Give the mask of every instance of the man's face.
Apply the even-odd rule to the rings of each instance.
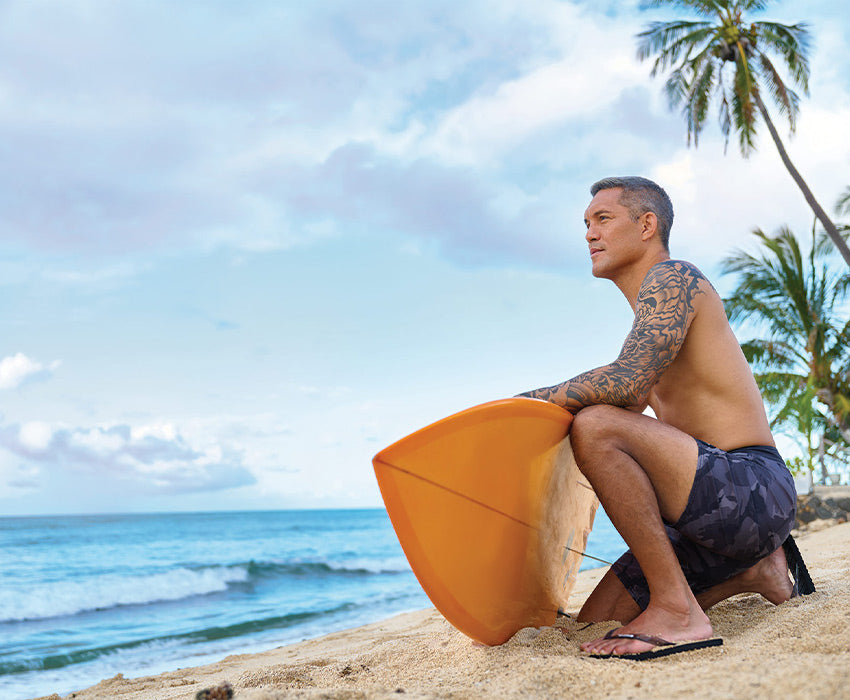
[[[592,273],[595,277],[610,278],[619,269],[637,259],[641,251],[640,246],[642,226],[641,218],[636,222],[632,221],[629,210],[619,202],[622,188],[600,190],[593,198],[585,212],[584,218],[587,229],[585,237],[588,243],[592,264]]]

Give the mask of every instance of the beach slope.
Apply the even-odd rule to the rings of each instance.
[[[274,700],[283,698],[548,698],[568,695],[572,697],[661,698],[698,697],[702,698],[777,697],[816,700],[850,696],[850,522],[799,535],[798,542],[818,590],[815,594],[774,607],[756,594],[739,595],[716,606],[709,613],[716,634],[724,638],[724,646],[650,661],[600,660],[587,658],[579,650],[579,643],[602,634],[615,623],[599,623],[586,629],[566,618],[553,628],[522,630],[504,645],[490,648],[477,645],[454,629],[433,609],[397,616],[385,621],[258,654],[231,656],[215,664],[135,679],[119,676],[68,696],[78,700],[110,699],[123,700],[194,698],[198,691],[228,682],[239,700]],[[597,569],[581,573],[569,607],[576,612],[605,570]]]

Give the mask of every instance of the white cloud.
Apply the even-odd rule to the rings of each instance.
[[[31,421],[21,425],[19,433],[19,438],[21,446],[28,451],[35,452],[41,452],[47,450],[53,435],[53,430],[49,424],[41,421]]]
[[[565,254],[554,232],[562,226],[564,191],[580,189],[604,174],[648,171],[673,156],[684,141],[685,125],[662,104],[663,78],[649,78],[650,64],[635,61],[635,33],[654,16],[636,13],[632,2],[611,6],[531,0],[527,2],[405,4],[372,1],[367,12],[355,3],[336,3],[332,7],[256,4],[243,13],[219,5],[199,15],[191,6],[170,9],[168,22],[146,3],[123,3],[99,14],[72,3],[50,18],[27,3],[13,4],[17,30],[0,49],[0,81],[8,92],[0,104],[0,121],[11,135],[14,178],[0,184],[18,204],[6,214],[8,235],[49,250],[70,250],[91,258],[166,249],[238,248],[259,253],[364,230],[390,230],[414,248],[424,240],[438,240],[440,254],[467,263],[515,260],[537,266]],[[115,284],[136,273],[136,266],[104,265],[96,270],[53,273],[63,281]],[[829,90],[830,106],[815,133],[840,131],[843,117],[828,112],[848,97],[836,74]],[[39,53],[21,50],[36,41],[76,58],[62,65]],[[799,143],[817,107],[804,101]],[[725,167],[733,179],[739,171],[731,153]],[[831,48],[837,36],[823,29]],[[50,173],[37,165],[50,159]]]
[[[49,378],[53,371],[59,367],[61,361],[53,361],[47,366],[20,353],[3,358],[0,362],[0,389],[13,389],[28,383]]]
[[[78,266],[74,269],[63,267],[48,268],[42,272],[45,280],[56,282],[64,286],[80,286],[90,288],[98,291],[110,290],[125,284],[131,279],[150,269],[150,265],[134,261],[127,260],[116,263],[108,264],[101,266]]]
[[[143,492],[169,494],[214,491],[252,484],[256,480],[244,464],[240,452],[209,441],[191,441],[184,437],[176,426],[162,423],[149,425],[114,424],[88,427],[71,427],[40,422],[29,422],[22,425],[9,424],[0,426],[0,448],[33,466],[39,466],[42,473],[73,473],[85,478],[95,475],[98,480],[131,487]]]
[[[460,223],[489,229],[489,242],[519,228],[515,220],[504,226],[487,214],[488,201],[517,186],[487,164],[539,132],[597,112],[637,80],[640,70],[631,58],[630,27],[573,4],[536,0],[532,2],[405,4],[370,1],[367,11],[355,3],[305,7],[259,3],[238,14],[221,5],[199,14],[190,6],[169,9],[167,20],[149,3],[128,2],[94,14],[73,2],[48,15],[27,3],[12,4],[16,32],[0,35],[0,82],[8,91],[0,106],[0,122],[10,135],[14,175],[0,185],[17,204],[6,213],[6,233],[33,246],[96,258],[172,248],[234,247],[255,251],[282,249],[317,236],[317,216],[305,216],[299,199],[322,187],[323,163],[357,142],[392,160],[387,170],[402,177],[397,186],[413,193],[424,170],[443,174],[449,192],[467,183],[448,206],[486,214]],[[411,237],[421,236],[417,215],[395,218],[394,191],[366,202],[381,223]],[[336,213],[335,231],[349,231],[351,222],[333,201],[357,199],[356,188],[316,201]],[[536,167],[551,153],[550,143],[539,143],[518,161],[519,168]],[[105,266],[100,275],[122,279],[128,270]],[[476,166],[468,172],[453,173],[450,166],[461,161]],[[31,45],[51,45],[50,53],[29,51]],[[63,280],[79,280],[80,273],[65,271]],[[598,46],[606,47],[604,64],[597,57]],[[50,161],[49,172],[34,164]]]
[[[594,118],[610,109],[625,92],[648,82],[647,71],[632,59],[633,49],[627,42],[629,31],[624,27],[598,26],[594,17],[573,15],[564,34],[563,48],[564,56],[532,68],[520,76],[497,85],[491,94],[478,94],[447,112],[436,127],[423,138],[425,152],[433,152],[444,162],[489,167],[501,160],[506,152],[528,139],[557,126]],[[592,47],[604,41],[609,49],[603,64]]]

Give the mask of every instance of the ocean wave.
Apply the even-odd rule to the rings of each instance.
[[[93,579],[59,581],[35,585],[23,591],[6,588],[0,590],[0,623],[54,618],[129,605],[137,605],[179,600],[191,597],[226,591],[231,584],[247,581],[249,577],[248,566],[237,565],[194,568],[180,568],[164,572],[135,576],[104,575]]]
[[[36,656],[8,661],[0,661],[0,676],[35,671],[60,669],[78,664],[92,662],[107,656],[126,653],[141,649],[146,650],[168,647],[174,648],[248,636],[274,629],[283,629],[297,626],[329,615],[338,614],[357,609],[358,605],[348,602],[322,611],[301,612],[255,619],[232,624],[190,631],[180,634],[170,634],[158,637],[129,641],[99,647],[81,648],[65,653]]]
[[[410,569],[405,560],[396,558],[387,560],[353,559],[340,562],[328,562],[327,560],[306,558],[286,561],[278,561],[250,562],[246,565],[252,577],[262,578],[284,576],[298,577],[359,576],[387,575],[405,573],[409,573]]]
[[[42,620],[110,609],[122,606],[152,604],[177,601],[193,597],[225,592],[236,586],[277,579],[293,579],[312,580],[335,577],[354,578],[409,573],[410,569],[398,561],[354,560],[337,564],[324,561],[296,560],[292,561],[251,561],[223,566],[183,567],[168,571],[134,576],[106,575],[84,580],[69,580],[38,584],[26,589],[0,588],[0,623]]]

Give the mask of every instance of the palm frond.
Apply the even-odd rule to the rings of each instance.
[[[742,351],[750,364],[759,369],[773,368],[778,369],[790,369],[799,368],[801,357],[792,346],[779,340],[752,339],[741,344]],[[792,374],[799,377],[804,375]]]
[[[723,67],[721,64],[720,73],[718,77],[717,92],[719,93],[718,108],[718,120],[722,135],[724,136],[724,156],[727,150],[732,127],[732,120],[731,107],[722,76]]]
[[[840,274],[834,270],[834,248],[827,248],[812,234],[812,248],[805,254],[790,228],[781,227],[772,237],[759,230],[753,232],[760,245],[760,254],[755,255],[738,249],[721,262],[721,271],[738,276],[737,285],[729,297],[724,300],[730,320],[762,332],[760,336],[742,343],[742,350],[756,373],[756,377],[766,402],[772,407],[772,426],[795,426],[804,434],[823,433],[832,422],[850,435],[850,322],[845,301],[850,293],[850,272],[842,267]],[[817,408],[818,401],[827,409],[825,413]]]
[[[752,67],[746,56],[739,53],[736,59],[732,96],[732,113],[735,127],[739,135],[739,145],[742,154],[746,156],[756,148],[755,141],[755,103],[753,97],[754,84]]]
[[[717,0],[641,0],[639,7],[642,9],[651,9],[665,7],[685,9],[694,9],[697,13],[710,16],[716,13],[721,9],[724,2]]]
[[[785,85],[772,63],[764,53],[759,53],[759,60],[768,89],[775,104],[779,107],[780,113],[786,116],[789,122],[790,130],[793,134],[796,127],[796,120],[799,110],[799,98],[797,94]]]
[[[653,76],[657,71],[662,70],[683,58],[687,61],[687,55],[692,49],[711,35],[711,26],[708,22],[688,21],[675,21],[671,22],[653,22],[643,31],[638,34],[638,41],[637,57],[641,62],[657,52],[659,54],[652,71]]]
[[[815,246],[817,251],[821,254],[827,256],[831,253],[835,253],[835,245],[831,239],[825,231],[821,231],[816,240]],[[839,232],[847,241],[850,236],[850,227],[839,227]]]
[[[850,187],[847,187],[844,192],[837,201],[835,207],[835,211],[837,215],[850,215]]]
[[[689,132],[693,133],[695,145],[705,122],[711,97],[712,86],[714,82],[715,67],[713,61],[703,61],[699,67],[699,72],[695,75],[690,87],[687,102]]]
[[[665,84],[665,92],[667,96],[670,107],[673,108],[679,106],[682,102],[686,100],[689,90],[689,83],[684,73],[683,69],[677,69],[672,71]]]
[[[808,56],[810,45],[810,37],[806,23],[800,23],[793,25],[786,25],[773,22],[761,21],[754,23],[760,42],[762,54],[767,50],[779,55],[787,66],[794,83],[802,89],[804,94],[808,96],[808,83],[810,72]]]
[[[742,9],[745,10],[760,11],[765,9],[770,4],[770,0],[744,0],[739,3]]]

